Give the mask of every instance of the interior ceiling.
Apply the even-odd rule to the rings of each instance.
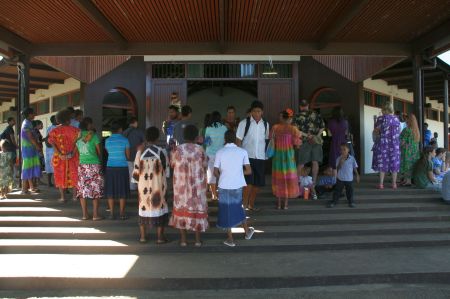
[[[118,45],[115,53],[140,55],[144,52],[165,54],[172,53],[238,53],[243,54],[253,49],[247,44],[258,43],[259,51],[283,53],[303,49],[317,54],[319,50],[330,49],[324,55],[334,53],[342,56],[344,52],[376,52],[374,45],[355,47],[345,47],[345,43],[377,43],[381,54],[384,49],[386,56],[411,50],[404,44],[429,41],[423,36],[440,26],[445,28],[450,18],[450,0],[429,0],[425,1],[411,0],[335,0],[331,1],[289,0],[155,0],[148,1],[130,0],[24,0],[20,1],[0,0],[0,28],[7,43],[16,41],[16,47],[43,56],[66,52],[74,53],[81,51],[81,56],[87,56],[87,52],[107,55],[106,50],[113,51],[107,44]],[[171,48],[167,43],[188,43],[193,47]],[[263,48],[263,43],[278,43],[289,44]],[[135,43],[163,43],[163,45],[148,44],[139,48]],[[448,45],[448,33],[443,32]],[[305,43],[303,48],[293,43]],[[307,43],[318,43],[318,47]],[[331,43],[339,43],[332,48]]]
[[[435,69],[427,69],[423,71],[424,85],[424,95],[428,97],[432,100],[436,100],[442,103],[444,99],[444,79],[447,78],[450,73],[450,66],[440,59],[437,59],[437,64]],[[376,75],[372,76],[372,79],[380,79],[386,81],[390,85],[394,85],[401,89],[405,89],[412,93],[414,89],[413,64],[412,60],[408,59],[391,67],[384,71]],[[425,65],[432,66],[433,62],[429,62]]]
[[[31,59],[30,64],[30,85],[29,92],[34,93],[39,89],[48,89],[49,85],[54,84],[63,84],[65,79],[70,78],[70,76],[55,69],[43,63],[36,59]],[[18,92],[18,80],[17,67],[14,65],[10,65],[5,63],[0,65],[0,104],[9,101],[13,98],[17,98]]]

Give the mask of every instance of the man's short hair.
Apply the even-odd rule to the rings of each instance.
[[[233,106],[228,106],[226,112],[227,110],[227,112],[231,110],[236,111],[236,108]]]
[[[168,108],[168,110],[173,110],[177,112],[178,114],[180,111],[179,106],[174,105],[170,105]]]
[[[129,121],[129,124],[134,124],[132,123],[138,122],[138,121],[137,117],[133,116],[132,116]]]
[[[236,141],[236,134],[234,130],[228,130],[225,132],[224,139],[226,144],[231,143],[235,143]]]
[[[186,105],[184,106],[183,106],[181,110],[182,116],[186,117],[187,116],[192,113],[192,108],[190,106]]]
[[[75,110],[74,113],[75,117],[83,116],[83,111],[79,109]]]
[[[9,123],[14,120],[16,119],[13,117],[8,117],[7,120],[8,124]]]
[[[301,107],[305,107],[309,105],[308,101],[303,99],[303,100],[300,101],[299,106]]]
[[[198,128],[194,125],[190,125],[186,126],[183,132],[183,134],[184,140],[189,141],[195,141],[199,133]]]
[[[264,104],[260,101],[256,100],[254,101],[253,101],[250,108],[251,110],[255,109],[259,109],[258,108],[262,110],[264,110]]]
[[[145,134],[146,140],[150,142],[154,142],[154,141],[158,140],[159,136],[160,136],[160,132],[158,128],[153,126],[148,128],[147,127]]]

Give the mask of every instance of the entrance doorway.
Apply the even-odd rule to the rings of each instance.
[[[103,99],[102,111],[103,113],[102,128],[103,136],[109,135],[111,124],[115,121],[119,121],[124,129],[125,129],[127,125],[130,118],[136,115],[136,100],[133,94],[126,89],[121,87],[117,87],[112,89],[107,93]]]
[[[193,120],[197,125],[199,127],[203,127],[204,117],[207,113],[211,113],[213,111],[219,111],[224,118],[228,106],[234,106],[236,109],[236,115],[241,119],[245,118],[247,109],[249,108],[252,102],[257,99],[258,93],[257,81],[255,80],[228,81],[212,80],[205,80],[197,81],[192,80],[188,81],[187,100],[187,104],[191,106],[193,110]]]

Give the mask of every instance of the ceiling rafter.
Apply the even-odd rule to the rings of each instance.
[[[223,54],[226,50],[226,13],[225,11],[228,6],[228,0],[219,0],[219,52]]]
[[[320,50],[325,49],[330,42],[353,18],[357,16],[368,3],[371,0],[357,0],[352,2],[350,7],[344,14],[339,17],[335,19],[335,21],[331,23],[322,35],[319,40],[317,47]]]
[[[64,79],[47,78],[43,77],[30,76],[30,81],[38,82],[53,83],[64,84]],[[18,77],[16,74],[0,73],[0,79],[4,78],[9,79],[17,79]]]
[[[33,44],[18,35],[7,29],[1,26],[0,27],[0,41],[2,41],[11,47],[25,54],[29,54],[32,50],[33,48]]]
[[[44,84],[30,83],[29,86],[30,88],[43,89],[47,89],[48,87],[48,86]],[[0,85],[7,86],[12,86],[17,87],[18,85],[18,83],[17,82],[9,81],[0,81]]]
[[[94,5],[92,1],[88,0],[72,0],[72,2],[80,8],[83,12],[87,14],[90,19],[94,22],[108,34],[119,46],[119,48],[126,49],[128,42],[124,37],[96,6]]]
[[[127,49],[122,49],[114,48],[114,43],[79,43],[57,44],[42,44],[36,45],[33,52],[33,56],[85,56],[108,55],[192,55],[225,54],[279,55],[357,55],[380,56],[407,57],[411,56],[411,49],[409,44],[405,43],[367,43],[335,42],[329,43],[325,50],[317,50],[317,44],[313,42],[309,43],[270,42],[244,43],[227,42],[225,52],[220,54],[218,42],[208,42],[192,43],[188,42],[168,43],[154,42],[156,43],[129,43]]]
[[[450,19],[447,19],[445,22],[432,29],[419,37],[412,42],[413,48],[415,53],[420,53],[425,50],[431,48],[438,48],[447,46],[450,42]],[[438,52],[434,55],[439,54]]]

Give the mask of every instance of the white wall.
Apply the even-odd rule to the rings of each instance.
[[[53,97],[73,91],[80,90],[80,81],[72,78],[69,78],[65,80],[64,84],[51,84],[48,89],[38,89],[34,94],[30,94],[30,104],[45,99],[49,99],[50,113],[45,114],[36,116],[35,120],[40,120],[43,122],[44,128],[41,132],[44,137],[46,136],[46,130],[49,125],[50,127],[50,117],[58,112],[52,110]],[[5,111],[9,110],[9,108],[15,106],[15,102],[14,100],[10,102],[4,102],[0,107],[0,115]],[[0,132],[3,132],[7,125],[6,120],[0,124]]]
[[[364,140],[365,148],[364,146],[365,158],[364,164],[365,166],[364,173],[374,173],[371,169],[372,157],[372,151],[371,151],[373,144],[372,138],[373,122],[373,115],[381,115],[381,110],[382,109],[365,105],[364,108],[364,119],[365,123]],[[404,89],[399,89],[395,86],[389,86],[384,80],[376,80],[368,79],[363,82],[363,87],[372,90],[394,97],[408,101],[412,103],[413,101],[413,94]],[[443,147],[444,141],[443,137],[444,129],[443,122],[426,119],[425,121],[429,124],[429,128],[432,133],[437,132],[438,134],[438,145]],[[426,102],[431,104],[433,109],[438,109],[439,111],[443,111],[443,105],[431,100],[427,96]]]

